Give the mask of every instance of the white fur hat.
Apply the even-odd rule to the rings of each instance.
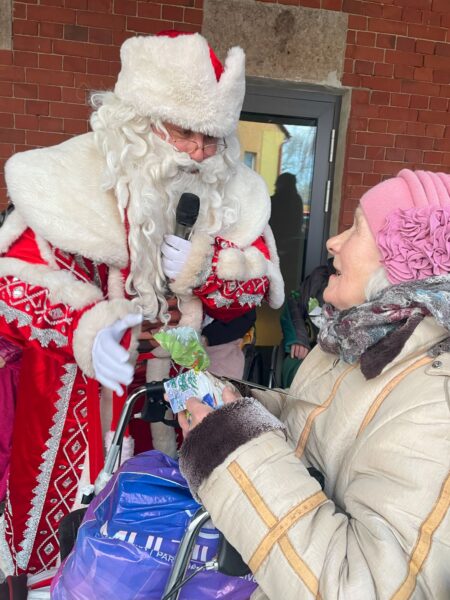
[[[234,47],[229,50],[224,69],[210,48],[206,39],[199,34],[181,34],[173,38],[170,31],[167,35],[128,38],[121,47],[121,58],[122,66],[114,91],[122,101],[132,105],[140,115],[149,116],[163,120],[184,128],[218,137],[226,136],[236,129],[239,118],[245,91],[245,56],[242,48]]]

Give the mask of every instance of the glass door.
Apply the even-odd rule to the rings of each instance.
[[[328,235],[333,169],[334,143],[341,97],[301,90],[283,83],[277,84],[256,80],[248,83],[239,129],[242,156],[242,160],[265,179],[271,198],[272,212],[270,222],[277,244],[286,295],[297,288],[302,280],[317,266],[325,262],[327,255],[325,245]],[[257,332],[257,345],[270,346],[280,343],[282,334],[279,323],[280,311],[274,311],[266,305],[258,309]]]

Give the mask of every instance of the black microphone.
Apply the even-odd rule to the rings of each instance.
[[[198,217],[200,206],[200,200],[197,195],[190,193],[183,193],[180,198],[176,211],[176,222],[174,235],[184,239],[188,239],[191,233],[191,231]]]

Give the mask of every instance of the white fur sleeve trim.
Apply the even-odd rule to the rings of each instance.
[[[118,299],[116,300],[100,302],[83,314],[74,333],[73,344],[74,357],[82,371],[89,377],[93,378],[95,375],[92,363],[92,349],[95,338],[98,332],[103,328],[112,324],[117,320],[122,318],[127,314],[136,312],[136,308],[131,301]]]
[[[260,278],[266,275],[268,270],[267,261],[262,253],[256,247],[252,246],[243,250],[236,248],[227,248],[221,251],[218,256],[217,271],[217,275],[220,279],[231,280],[246,281],[250,279]]]
[[[193,236],[191,240],[192,246],[187,261],[179,275],[170,285],[171,290],[178,295],[192,294],[192,290],[202,285],[209,276],[214,249],[214,240],[211,236],[204,234],[198,234]]]
[[[102,299],[103,297],[101,290],[92,284],[77,280],[69,271],[63,270],[55,270],[46,265],[33,264],[14,258],[0,258],[0,277],[13,276],[28,284],[38,286],[49,290],[49,298],[52,304],[62,303],[78,310]]]
[[[268,263],[268,277],[270,282],[269,301],[270,306],[275,309],[281,307],[284,302],[285,297],[284,286],[284,281],[280,270],[278,253],[277,253],[275,240],[271,229],[268,224],[264,230],[263,236],[270,254],[270,260]]]
[[[5,253],[27,228],[28,227],[18,211],[16,210],[9,214],[5,222],[0,230],[0,253]]]

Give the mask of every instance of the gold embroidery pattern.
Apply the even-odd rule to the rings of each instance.
[[[417,577],[431,549],[432,539],[433,535],[443,520],[450,506],[450,474],[449,474],[441,489],[439,497],[429,515],[422,524],[416,544],[411,556],[409,563],[408,573],[403,583],[393,596],[391,600],[408,600],[415,589]]]
[[[299,504],[289,511],[282,519],[278,520],[268,507],[246,474],[237,463],[233,462],[228,467],[229,472],[241,488],[255,510],[269,530],[250,559],[248,564],[253,573],[257,571],[274,546],[277,542],[281,550],[294,571],[314,596],[319,599],[318,586],[318,579],[294,549],[287,536],[288,531],[303,516],[307,514],[326,501],[328,497],[321,491],[316,493]]]

